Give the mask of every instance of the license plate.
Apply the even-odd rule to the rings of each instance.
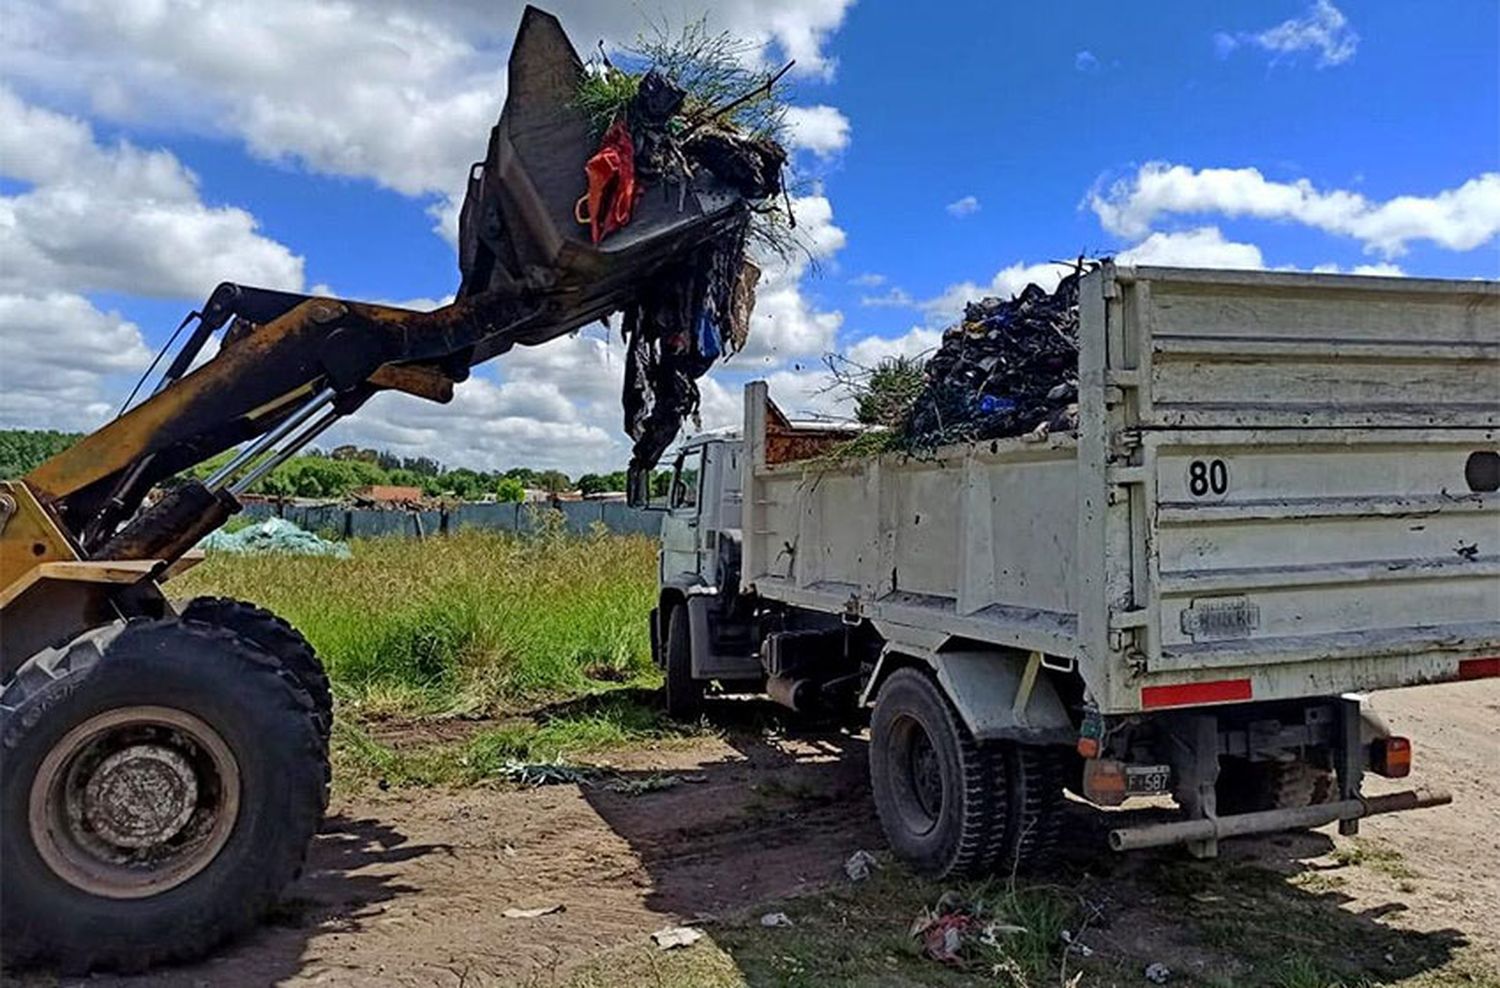
[[[1151,794],[1169,792],[1171,782],[1171,771],[1168,765],[1129,765],[1125,767],[1126,791],[1130,794]]]

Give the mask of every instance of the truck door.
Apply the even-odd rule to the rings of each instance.
[[[703,481],[704,447],[698,446],[682,451],[675,462],[668,494],[668,510],[661,527],[661,583],[665,585],[699,582],[702,570],[699,542],[700,507]]]

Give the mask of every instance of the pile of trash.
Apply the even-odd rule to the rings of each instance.
[[[699,394],[696,382],[717,360],[741,349],[746,343],[760,270],[746,254],[752,239],[783,239],[794,223],[788,212],[781,222],[777,198],[785,196],[784,172],[788,155],[777,139],[781,108],[771,87],[790,66],[767,78],[750,80],[733,56],[737,53],[730,41],[690,34],[675,47],[661,42],[649,53],[661,61],[634,75],[603,59],[584,73],[575,103],[602,134],[597,150],[584,167],[588,190],[576,206],[578,221],[589,225],[592,242],[598,246],[629,226],[638,203],[647,195],[665,196],[681,212],[703,174],[739,196],[736,212],[721,234],[652,277],[625,310],[623,325],[628,351],[623,397],[625,429],[634,442],[630,467],[636,473],[652,468],[676,436],[684,419],[698,416]]]
[[[225,552],[239,554],[280,553],[293,555],[326,556],[344,559],[350,558],[352,552],[345,543],[325,539],[282,518],[272,518],[232,532],[220,530],[211,533],[200,542],[198,548],[211,552]]]
[[[1085,267],[1082,262],[1049,293],[1032,283],[1009,301],[991,297],[967,304],[962,322],[945,330],[939,350],[926,362],[923,386],[898,430],[898,445],[912,452],[949,444],[1023,435],[1041,439],[1050,433],[1075,432],[1078,418],[1078,291]]]

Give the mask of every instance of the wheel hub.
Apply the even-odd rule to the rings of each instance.
[[[181,884],[207,868],[227,842],[239,816],[240,784],[238,763],[226,742],[212,726],[193,714],[174,708],[144,705],[117,708],[93,716],[64,735],[43,758],[32,781],[28,809],[31,840],[38,854],[55,874],[77,888],[107,898],[131,899],[153,895]]]
[[[198,785],[194,769],[184,756],[168,747],[154,744],[136,744],[111,754],[94,770],[84,786],[83,816],[94,832],[110,843],[123,848],[144,848],[167,841],[182,831],[192,816],[198,801]]]

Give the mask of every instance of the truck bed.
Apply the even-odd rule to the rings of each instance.
[[[1500,497],[1493,488],[1500,446],[1500,283],[1208,271],[1105,266],[1085,278],[1081,304],[1080,431],[1035,442],[1011,439],[939,449],[931,458],[880,457],[831,465],[825,460],[775,462],[790,427],[768,412],[762,385],[747,391],[742,584],[773,600],[869,618],[893,648],[989,645],[1043,653],[1054,663],[1076,663],[1101,712],[1318,695],[1500,673]]]

